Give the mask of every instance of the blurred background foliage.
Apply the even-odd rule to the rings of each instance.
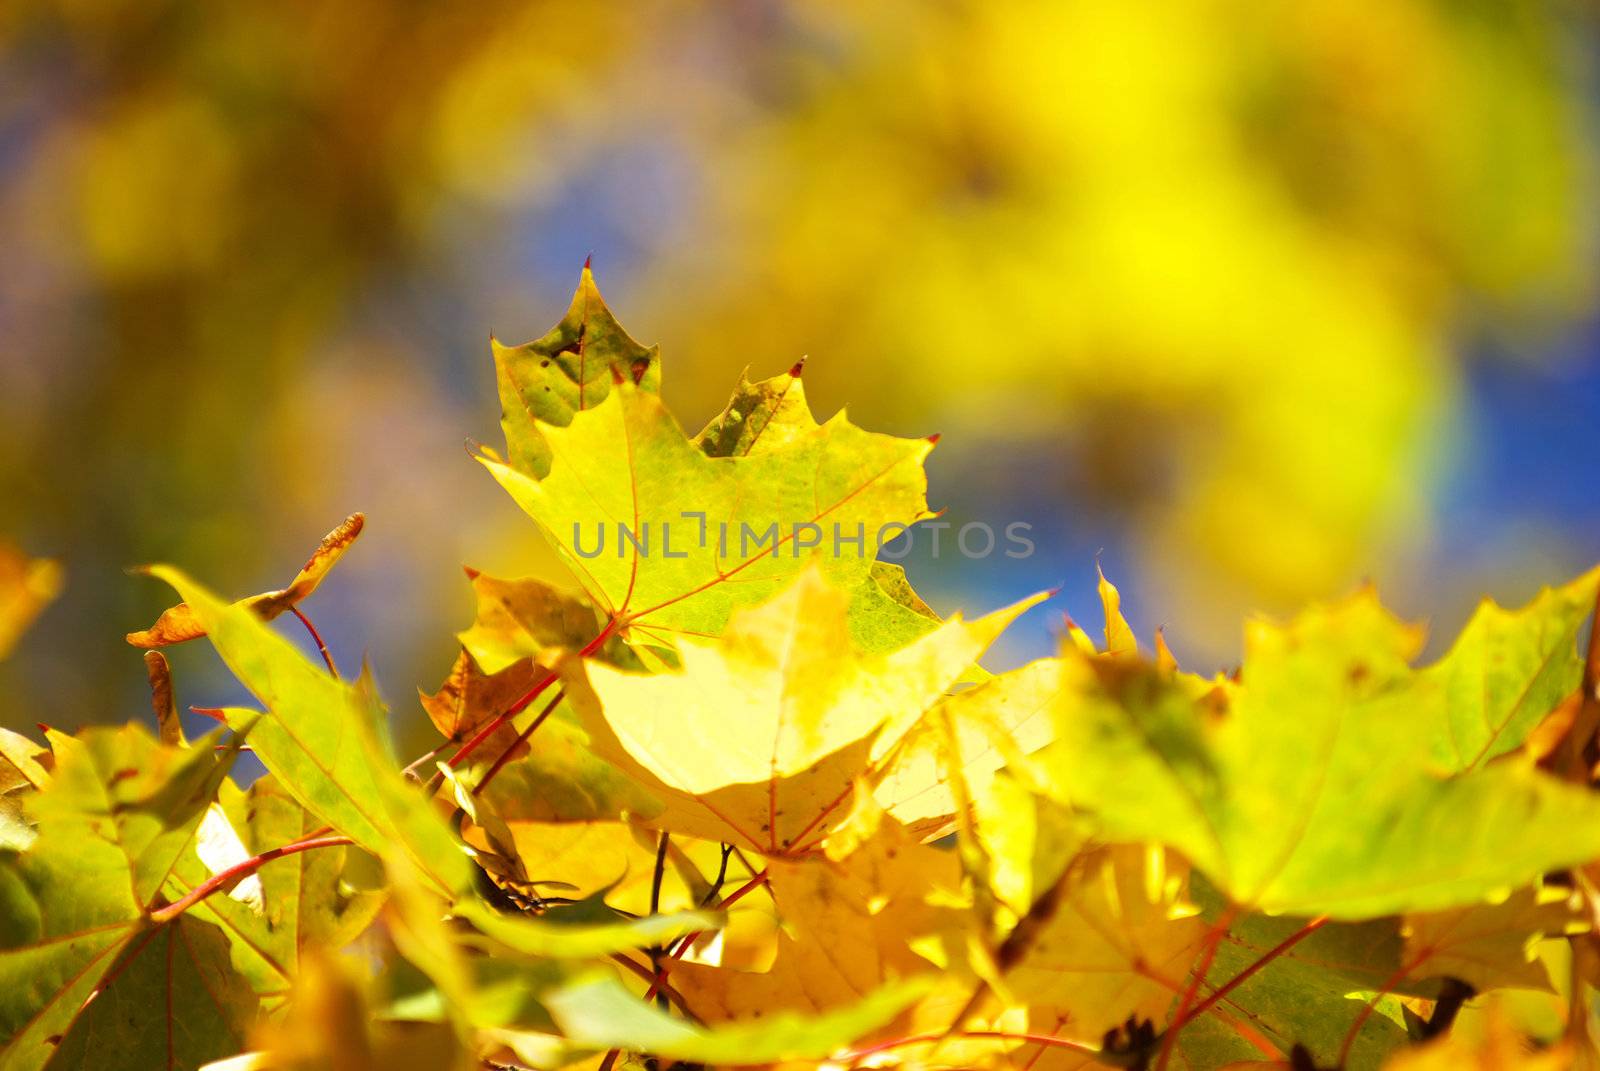
[[[1045,651],[1061,609],[1092,621],[1095,559],[1120,582],[1142,627],[1163,623],[1181,660],[1205,670],[1235,657],[1243,612],[1280,611],[1373,577],[1402,609],[1454,626],[1479,590],[1518,600],[1600,556],[1597,486],[1595,9],[1576,0],[1196,0],[1145,2],[550,2],[11,0],[0,22],[0,535],[65,565],[65,590],[0,673],[10,722],[120,720],[137,711],[144,670],[120,638],[162,608],[159,586],[122,575],[127,564],[170,559],[235,595],[282,585],[324,531],[354,508],[369,514],[368,535],[309,607],[346,665],[368,652],[397,707],[444,675],[472,601],[456,562],[506,574],[553,569],[528,523],[461,451],[462,438],[498,435],[487,334],[521,342],[556,321],[588,252],[611,305],[639,339],[663,343],[666,396],[692,430],[719,407],[742,367],[769,376],[806,354],[813,403],[899,434],[948,433],[931,464],[932,498],[952,522],[1033,523],[1036,556],[972,562],[918,552],[912,577],[942,611],[1065,583],[1064,595],[1018,631],[1009,657]]]

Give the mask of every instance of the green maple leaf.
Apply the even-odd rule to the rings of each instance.
[[[575,416],[570,426],[543,428],[553,458],[548,476],[538,480],[486,453],[481,460],[544,531],[594,601],[632,642],[672,647],[679,637],[717,635],[734,609],[763,601],[795,576],[812,556],[806,544],[820,538],[865,536],[862,552],[817,555],[834,584],[852,589],[871,579],[875,536],[886,523],[910,524],[927,515],[922,462],[932,444],[864,432],[839,416],[778,450],[739,457],[711,458],[696,449],[657,398],[624,381],[599,405]],[[617,524],[651,541],[644,549],[618,538]],[[592,556],[586,546],[606,531],[607,546]]]
[[[709,457],[742,457],[780,452],[821,428],[810,410],[801,376],[804,360],[783,374],[753,383],[743,373],[726,408],[695,436],[693,442]],[[875,561],[853,596],[850,626],[854,641],[865,650],[883,651],[899,647],[936,627],[941,620],[912,589],[901,566],[889,562]]]
[[[756,1021],[703,1028],[667,1014],[635,997],[611,975],[596,975],[578,980],[542,998],[563,1034],[574,1046],[596,1050],[615,1048],[720,1067],[761,1066],[789,1060],[821,1060],[887,1024],[930,989],[925,978],[891,984],[866,995],[855,1003],[817,1015],[805,1015],[781,1009]]]
[[[1523,609],[1511,611],[1486,598],[1445,657],[1422,672],[1418,685],[1426,705],[1419,714],[1434,723],[1431,742],[1434,758],[1450,771],[1476,768],[1522,745],[1534,727],[1579,685],[1582,668],[1576,649],[1577,633],[1594,608],[1600,568],[1556,589],[1545,589]]]
[[[54,1058],[57,1044],[78,1052],[77,1030],[84,1027],[95,1037],[114,1036],[132,1053],[168,1052],[168,1066],[187,1067],[236,1051],[237,1038],[255,1006],[227,983],[228,997],[218,1007],[226,1032],[204,1025],[184,1034],[182,1049],[162,1050],[175,1009],[209,999],[192,983],[232,977],[215,955],[215,931],[201,923],[155,925],[147,914],[196,832],[241,745],[213,751],[214,736],[190,750],[159,746],[143,728],[131,725],[120,729],[92,728],[76,738],[52,734],[56,768],[49,785],[28,803],[39,834],[25,853],[0,856],[0,1035],[8,1039],[0,1059],[4,1071],[34,1071]],[[147,957],[152,950],[182,959],[182,970],[170,975],[152,968]],[[118,991],[105,1007],[84,1002],[101,989]],[[111,1062],[122,1058],[120,1048],[109,1053],[105,1066],[141,1067],[149,1064]],[[130,1018],[126,1008],[142,1003],[142,1014]]]
[[[1387,918],[1348,923],[1331,922],[1298,939],[1286,951],[1279,946],[1305,928],[1308,918],[1247,913],[1233,916],[1217,948],[1203,995],[1222,986],[1270,954],[1268,962],[1235,988],[1218,1005],[1219,1014],[1198,1018],[1184,1027],[1180,1037],[1182,1052],[1197,1066],[1210,1067],[1259,1058],[1261,1054],[1223,1020],[1225,1016],[1249,1023],[1284,1053],[1301,1044],[1323,1065],[1332,1065],[1368,994],[1387,987],[1397,993],[1430,998],[1438,995],[1439,983],[1403,976],[1404,946],[1399,919]],[[1379,1067],[1386,1056],[1408,1040],[1394,999],[1388,997],[1367,1020],[1350,1048],[1349,1071]],[[1215,925],[1227,911],[1227,902],[1209,883],[1198,877],[1191,884],[1190,897],[1204,909],[1204,920]]]
[[[569,425],[575,415],[603,403],[610,394],[615,380],[623,378],[652,393],[659,391],[659,347],[643,347],[629,336],[607,307],[586,264],[567,315],[541,339],[514,347],[505,347],[491,337],[509,462],[539,478],[549,470],[550,458],[544,427]]]
[[[311,945],[338,949],[356,937],[374,918],[383,901],[382,893],[364,888],[348,874],[348,848],[329,847],[279,858],[231,890],[215,894],[190,907],[187,916],[215,923],[228,939],[234,964],[271,1009],[276,1007],[298,973],[302,956]],[[226,865],[317,834],[325,826],[269,773],[242,791],[225,781],[214,813],[207,815],[193,848],[180,858],[168,883],[167,899],[176,901]]]
[[[240,1051],[257,1016],[258,998],[250,986],[231,966],[228,942],[214,925],[183,915],[128,942],[93,999],[61,1043],[51,1067],[90,1067],[112,1071],[148,1071],[153,1068],[189,1071]]]
[[[615,620],[629,643],[671,647],[679,635],[716,635],[734,608],[761,601],[799,571],[819,524],[822,539],[865,537],[862,546],[825,557],[833,581],[862,591],[853,630],[862,647],[887,650],[929,630],[938,620],[910,590],[897,566],[875,563],[877,535],[927,516],[922,462],[931,443],[864,433],[841,415],[819,425],[806,403],[798,365],[787,374],[753,384],[743,377],[728,407],[692,440],[684,434],[657,397],[659,354],[630,340],[604,306],[587,267],[567,317],[544,340],[511,350],[495,348],[507,446],[504,458],[486,449],[480,459],[549,536],[604,618]],[[525,648],[501,649],[494,634],[463,639],[489,673]],[[582,542],[598,538],[597,524],[605,527],[613,544],[596,555],[579,552]],[[617,536],[619,521],[636,540],[652,534],[645,550]]]
[[[1323,1066],[1333,1065],[1368,993],[1387,993],[1356,1035],[1344,1066],[1352,1071],[1377,1067],[1409,1039],[1397,995],[1437,999],[1444,978],[1465,982],[1481,993],[1501,987],[1551,989],[1543,964],[1531,953],[1536,942],[1579,925],[1571,898],[1560,889],[1520,889],[1503,902],[1354,923],[1327,923],[1283,951],[1282,944],[1308,924],[1308,919],[1249,914],[1231,919],[1210,971],[1208,988],[1212,990],[1268,956],[1269,961],[1228,994],[1220,1008],[1249,1021],[1284,1052],[1300,1044]],[[1182,1031],[1182,1052],[1196,1065],[1211,1067],[1256,1057],[1255,1050],[1216,1021],[1196,1020]],[[1217,921],[1228,908],[1224,899],[1201,880],[1191,888],[1208,921]]]
[[[1178,847],[1237,903],[1270,911],[1353,918],[1462,906],[1527,883],[1545,871],[1587,861],[1600,853],[1600,799],[1545,775],[1517,755],[1453,775],[1436,763],[1419,694],[1431,694],[1433,681],[1411,667],[1419,635],[1389,615],[1369,592],[1331,608],[1311,610],[1286,627],[1252,626],[1240,682],[1200,697],[1173,676],[1135,662],[1064,655],[1055,742],[1028,759],[1040,790],[1092,813],[1109,838],[1156,841]]]
[[[253,722],[252,748],[294,798],[325,823],[377,856],[400,844],[439,890],[454,894],[469,885],[470,869],[460,848],[440,818],[429,807],[419,806],[417,793],[400,778],[389,744],[385,711],[366,677],[349,684],[308,660],[244,604],[224,601],[172,567],[158,566],[148,571],[172,585],[184,600],[229,668],[266,708],[266,715],[236,709],[222,712],[233,728]]]

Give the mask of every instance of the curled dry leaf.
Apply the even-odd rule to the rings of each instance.
[[[364,515],[354,512],[327,535],[287,587],[249,597],[240,601],[264,620],[271,620],[286,612],[313,593],[336,563],[360,535],[364,525]],[[185,603],[179,603],[163,612],[150,629],[129,633],[125,639],[133,646],[153,649],[188,641],[206,635],[205,629],[198,615]]]

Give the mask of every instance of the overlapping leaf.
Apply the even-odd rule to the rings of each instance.
[[[660,388],[659,347],[643,347],[629,336],[607,307],[586,264],[567,315],[540,340],[509,348],[491,338],[502,411],[501,421],[508,447],[508,460],[522,470],[540,478],[549,470],[551,452],[542,426],[565,427],[576,415],[606,401],[616,380],[624,379],[653,394]]]
[[[591,602],[581,596],[561,590],[533,577],[505,581],[473,570],[467,570],[476,598],[476,617],[473,625],[459,634],[461,644],[484,674],[496,675],[519,662],[536,658],[551,648],[582,649],[601,629],[605,620]],[[609,641],[596,655],[621,664],[634,664],[620,640]]]
[[[47,765],[50,761],[49,753],[24,736],[0,728],[0,850],[24,850],[33,840],[34,832],[25,812],[26,801],[49,782]]]
[[[653,675],[632,674],[594,663],[587,668],[594,699],[584,711],[600,753],[634,775],[667,804],[667,811],[650,819],[664,827],[769,853],[799,852],[820,842],[828,819],[847,799],[856,778],[872,776],[922,715],[1030,601],[970,623],[955,619],[901,649],[882,655],[864,655],[848,637],[849,598],[813,568],[767,604],[739,613],[719,640],[681,644],[682,669]]]
[[[962,944],[971,916],[949,905],[960,902],[960,873],[955,854],[916,843],[894,820],[885,818],[846,852],[802,860],[771,860],[766,883],[783,927],[771,967],[755,973],[698,963],[675,964],[669,976],[695,1013],[712,1022],[759,1020],[776,1008],[819,1013],[847,1006],[893,982],[933,971],[934,963],[917,949],[929,942]]]
[[[228,940],[234,965],[269,1006],[276,1006],[293,983],[308,948],[340,948],[354,939],[374,918],[384,899],[380,891],[362,887],[372,881],[351,876],[351,849],[330,847],[277,859],[231,890],[208,897],[190,909],[188,917],[216,923]],[[167,898],[176,900],[231,863],[320,833],[325,823],[306,809],[270,774],[242,792],[225,783],[220,794],[219,814],[208,815],[204,824],[224,823],[216,846],[207,851],[203,828],[194,851],[184,853],[174,869]],[[227,841],[230,836],[237,842],[230,852]]]
[[[1206,929],[1184,902],[1186,872],[1178,864],[1169,868],[1160,854],[1124,848],[1087,853],[1066,876],[1067,888],[1038,925],[1015,963],[1006,965],[1005,986],[1027,1009],[1031,1033],[1074,1038],[1088,1045],[1099,1045],[1107,1033],[1130,1023],[1163,1024],[1185,981]],[[1082,1066],[1083,1058],[1060,1050],[1023,1046],[1012,1059],[1039,1068]]]
[[[138,962],[153,948],[161,954],[183,952],[194,973],[153,977],[167,987],[227,975],[225,956],[219,967],[212,930],[192,922],[181,933],[152,923],[146,914],[193,838],[238,750],[234,746],[214,753],[210,741],[190,751],[161,747],[137,725],[118,729],[91,729],[78,739],[52,734],[57,768],[48,787],[29,802],[39,835],[23,854],[0,856],[0,1036],[6,1039],[0,1062],[5,1071],[34,1071],[53,1059],[58,1045],[79,1046],[74,1036],[90,996],[105,985],[115,964],[120,978],[133,974],[116,999],[85,1021],[95,1035],[114,1034],[129,1051],[147,1053],[164,1044],[175,1004],[157,1000],[149,964]],[[185,1036],[184,1066],[231,1054],[221,1035],[214,1031]],[[229,998],[217,1012],[233,1030],[253,1006],[249,1000]],[[184,1005],[207,998],[192,986],[181,998]],[[137,1016],[128,1012],[139,1000],[144,1002]]]
[[[465,888],[470,878],[465,858],[443,822],[427,807],[418,805],[416,795],[400,778],[388,744],[386,718],[370,682],[345,683],[307,660],[245,605],[223,601],[176,570],[158,566],[150,571],[177,589],[228,666],[267,709],[257,722],[250,744],[280,782],[309,811],[374,854],[382,854],[393,845],[401,845],[441,891],[453,892]],[[257,720],[251,711],[224,711],[231,727]]]
[[[1240,683],[1197,700],[1158,671],[1141,665],[1063,656],[1064,697],[1057,707],[1057,739],[1034,763],[1043,789],[1092,812],[1111,837],[1154,840],[1179,847],[1237,902],[1265,909],[1352,918],[1465,905],[1600,853],[1600,800],[1583,790],[1554,780],[1513,757],[1453,776],[1443,774],[1417,733],[1417,694],[1431,683],[1409,666],[1419,638],[1365,593],[1339,606],[1311,611],[1285,627],[1253,625]]]
[[[553,459],[548,476],[538,479],[486,453],[481,460],[544,531],[603,612],[617,619],[623,635],[632,642],[672,646],[679,637],[718,635],[734,610],[769,598],[804,568],[813,548],[832,582],[849,590],[871,582],[877,535],[889,524],[908,525],[927,515],[922,461],[932,444],[863,432],[840,415],[779,449],[736,457],[708,457],[687,438],[657,397],[625,381],[597,406],[576,415],[568,427],[542,426]]]
[[[1449,771],[1473,769],[1521,746],[1533,728],[1578,686],[1582,668],[1574,645],[1579,629],[1595,607],[1599,568],[1559,588],[1546,589],[1523,609],[1511,612],[1485,599],[1446,656],[1422,672],[1417,683],[1419,730],[1427,735],[1434,759]]]

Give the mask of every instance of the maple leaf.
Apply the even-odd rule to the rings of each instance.
[[[1186,867],[1139,848],[1123,847],[1091,851],[1078,859],[1065,877],[1066,887],[1013,963],[1005,963],[1004,985],[1015,1000],[1027,1005],[1030,1032],[1078,1039],[1097,1046],[1109,1032],[1129,1022],[1163,1022],[1197,953],[1206,928],[1185,905]],[[1058,1049],[1031,1049],[1025,1045],[1011,1057],[1036,1068],[1080,1066],[1084,1058]]]
[[[1402,923],[1404,976],[1413,979],[1448,977],[1465,982],[1481,993],[1496,988],[1551,989],[1548,972],[1535,953],[1535,946],[1543,939],[1584,932],[1590,927],[1574,892],[1556,886],[1541,886],[1518,889],[1501,902],[1471,905],[1446,911],[1406,915]]]
[[[806,567],[810,548],[834,537],[865,539],[858,549],[817,555],[830,579],[847,589],[869,584],[881,595],[880,611],[895,605],[872,581],[875,536],[888,524],[908,525],[927,515],[922,461],[932,444],[863,432],[840,415],[780,449],[735,457],[708,457],[688,439],[657,397],[625,381],[596,406],[575,415],[569,426],[541,428],[553,455],[548,475],[537,479],[485,451],[479,458],[546,534],[593,600],[630,642],[672,647],[678,637],[717,635],[735,609],[765,600]],[[582,545],[603,535],[613,547],[593,553]],[[619,523],[633,538],[619,536]]]
[[[1232,911],[1225,898],[1198,875],[1190,884],[1190,895],[1209,925],[1226,925],[1201,993],[1209,996],[1225,985],[1230,986],[1213,1011],[1184,1025],[1177,1046],[1193,1066],[1218,1067],[1261,1058],[1261,1050],[1226,1020],[1248,1025],[1285,1055],[1300,1047],[1322,1065],[1334,1065],[1368,993],[1385,992],[1432,998],[1440,992],[1439,982],[1402,974],[1405,957],[1400,921],[1393,917],[1351,923]],[[1386,995],[1353,1038],[1345,1058],[1349,1071],[1375,1068],[1407,1039],[1398,998]]]
[[[216,923],[228,940],[234,964],[262,998],[264,1009],[275,1010],[284,998],[311,947],[341,948],[371,924],[383,902],[383,895],[353,873],[351,851],[337,846],[286,856],[265,867],[226,894],[213,895],[191,906],[186,915]],[[213,813],[207,815],[194,847],[179,857],[168,883],[167,899],[176,901],[228,866],[272,849],[317,835],[326,827],[269,773],[243,792],[225,781]],[[210,851],[206,850],[205,826],[219,820],[223,824]]]
[[[709,457],[743,457],[780,452],[821,429],[807,402],[802,376],[804,358],[783,374],[752,383],[743,372],[727,407],[695,436],[693,442]],[[866,650],[888,650],[902,645],[936,627],[941,618],[914,592],[901,565],[875,560],[852,601],[851,630],[856,641]]]
[[[1426,1045],[1399,1053],[1383,1066],[1386,1071],[1566,1071],[1585,1066],[1584,1057],[1592,1058],[1592,1053],[1583,1053],[1571,1040],[1541,1050],[1519,1036],[1499,1015],[1492,1015],[1485,1036],[1478,1039],[1460,1038],[1453,1035],[1439,1038]]]
[[[1104,642],[1068,620],[1061,654],[992,678],[975,660],[1033,599],[975,621],[941,620],[864,540],[925,515],[925,440],[901,440],[812,416],[799,366],[764,381],[742,376],[726,409],[690,438],[659,402],[659,355],[623,332],[585,271],[569,314],[546,338],[495,349],[508,452],[481,458],[574,567],[583,592],[468,572],[479,605],[448,678],[422,705],[454,752],[425,795],[399,775],[375,685],[311,663],[266,623],[313,590],[360,529],[359,514],[334,533],[288,588],[230,604],[170,568],[154,569],[184,600],[133,641],[148,647],[204,634],[267,711],[221,710],[234,740],[185,742],[166,658],[146,653],[159,742],[140,729],[50,735],[52,751],[0,730],[0,1069],[192,1067],[239,1051],[248,1066],[391,1067],[715,1065],[971,1067],[1168,1066],[1513,1066],[1522,1041],[1494,1023],[1484,1047],[1449,1039],[1399,1054],[1413,1040],[1451,1029],[1466,993],[1549,986],[1539,942],[1571,937],[1575,986],[1593,981],[1589,873],[1600,856],[1600,809],[1583,767],[1600,645],[1581,663],[1575,641],[1600,585],[1600,568],[1513,611],[1485,601],[1444,657],[1416,669],[1421,633],[1386,612],[1370,591],[1279,625],[1251,624],[1241,671],[1212,681],[1181,670],[1159,631],[1147,662],[1111,581],[1098,575]],[[50,585],[19,557],[0,554],[0,648]],[[865,536],[859,554],[821,553],[791,525],[838,523]],[[246,737],[271,773],[244,791],[225,778]],[[593,557],[579,537],[599,521],[632,537]],[[722,543],[721,524],[773,530],[751,553]],[[1561,735],[1567,783],[1534,767]],[[706,538],[669,541],[661,526],[698,518]]]
[[[84,1040],[73,1036],[81,1026],[96,1038],[116,1037],[105,1066],[149,1067],[137,1059],[163,1051],[168,1066],[177,1066],[168,1026],[176,1005],[210,1000],[196,983],[229,975],[226,958],[215,955],[214,928],[192,920],[181,929],[151,923],[148,912],[193,838],[240,746],[213,751],[214,735],[194,750],[160,747],[140,726],[121,729],[94,728],[75,738],[52,733],[56,768],[48,785],[28,802],[39,834],[22,854],[0,856],[0,888],[6,909],[0,932],[0,1037],[7,1038],[0,1060],[6,1071],[34,1071],[56,1057],[57,1048],[82,1053]],[[185,1066],[235,1052],[239,1025],[255,1006],[228,986],[229,997],[216,1008],[220,1022],[184,1036]],[[165,974],[144,959],[150,951],[182,958],[183,974]],[[117,993],[104,1008],[89,996],[115,988]],[[187,987],[178,998],[170,987],[180,983]],[[132,1052],[135,1062],[111,1064]]]
[[[930,835],[947,830],[957,811],[957,799],[951,783],[951,768],[958,769],[970,795],[985,794],[990,777],[1006,763],[1010,754],[1030,754],[1053,739],[1052,709],[1060,694],[1060,672],[1052,660],[1040,660],[1010,675],[982,683],[943,700],[938,710],[954,727],[953,741],[934,722],[916,725],[892,755],[876,785],[875,796],[880,805],[920,832]]]
[[[26,737],[5,729],[0,729],[0,850],[25,850],[34,838],[34,832],[26,816],[26,802],[31,795],[48,784],[50,776],[48,772],[49,753]]]
[[[631,995],[612,975],[594,975],[545,995],[543,1000],[564,1035],[576,1045],[593,1050],[616,1048],[717,1067],[781,1065],[785,1061],[821,1062],[858,1039],[880,1030],[928,990],[927,980],[914,980],[885,987],[852,1004],[815,1016],[781,1010],[752,1022],[725,1024],[708,1029],[667,1014]]]
[[[353,513],[327,535],[287,587],[249,597],[240,602],[264,620],[271,620],[292,609],[301,601],[310,596],[360,534],[364,525],[363,514]],[[157,648],[184,642],[204,636],[206,632],[201,616],[185,603],[179,603],[163,612],[149,629],[130,633],[126,637],[127,643],[140,648]]]
[[[1576,635],[1595,605],[1600,568],[1556,589],[1545,589],[1523,609],[1510,611],[1485,598],[1447,654],[1420,674],[1417,717],[1430,733],[1433,758],[1449,771],[1473,769],[1521,746],[1540,721],[1578,687],[1582,668],[1576,649]]]
[[[509,461],[520,469],[541,478],[548,471],[551,453],[545,439],[545,427],[570,425],[575,415],[603,403],[610,394],[615,381],[624,379],[653,394],[660,389],[659,347],[644,347],[630,337],[607,307],[586,263],[567,315],[540,340],[508,348],[491,337]]]
[[[825,857],[768,861],[766,885],[782,926],[773,961],[763,971],[752,972],[694,962],[676,963],[668,975],[695,1013],[712,1022],[758,1019],[778,1008],[817,1013],[845,1007],[892,982],[931,972],[934,965],[918,948],[928,942],[961,944],[971,916],[949,905],[961,902],[961,872],[954,853],[918,843],[894,819],[879,815],[842,844],[830,844]]]
[[[476,615],[473,625],[458,634],[458,639],[484,673],[494,675],[521,661],[535,659],[552,648],[581,649],[603,628],[603,616],[588,599],[559,589],[537,578],[499,579],[469,568],[467,572],[476,598]],[[622,642],[613,638],[596,651],[596,656],[623,665],[637,665]]]
[[[707,839],[733,842],[771,854],[805,851],[823,838],[827,817],[848,798],[855,779],[877,773],[893,747],[999,633],[1037,598],[969,623],[954,619],[906,646],[886,654],[863,654],[848,635],[849,598],[814,567],[766,604],[739,612],[718,640],[683,642],[681,670],[650,675],[632,674],[597,663],[587,665],[592,698],[580,687],[573,688],[598,752],[628,771],[668,806],[650,822]]]
[[[193,1069],[241,1051],[257,1019],[258,997],[230,963],[229,945],[216,926],[181,915],[144,936],[128,942],[57,1049],[51,1067],[92,1067],[109,1071],[148,1071],[152,1068]]]
[[[227,603],[172,567],[154,566],[147,571],[176,589],[226,664],[266,708],[265,716],[246,710],[221,711],[231,728],[253,724],[252,749],[307,810],[375,855],[382,855],[395,844],[403,845],[438,888],[449,891],[463,890],[470,880],[470,871],[456,841],[432,809],[417,806],[415,796],[398,774],[388,740],[385,712],[369,680],[344,682],[308,660],[245,603]]]
[[[4,659],[10,652],[18,639],[42,609],[60,593],[63,575],[59,564],[53,561],[30,559],[8,544],[0,543],[0,659]]]
[[[1093,812],[1110,837],[1161,841],[1180,848],[1239,903],[1267,909],[1350,918],[1463,905],[1600,853],[1600,805],[1589,794],[1553,780],[1513,757],[1453,776],[1442,776],[1413,727],[1417,688],[1431,685],[1410,666],[1419,636],[1384,611],[1368,591],[1338,606],[1310,611],[1283,628],[1259,623],[1250,629],[1240,684],[1196,698],[1178,682],[1141,665],[1063,656],[1063,699],[1057,706],[1057,741],[1033,757],[1041,789]]]
[[[435,727],[449,742],[461,742],[482,725],[505,710],[548,672],[529,660],[514,663],[492,674],[484,672],[470,653],[462,649],[440,689],[432,694],[419,692],[420,702]],[[498,739],[492,737],[486,750],[496,755],[516,741],[516,730],[508,723],[498,734]]]

